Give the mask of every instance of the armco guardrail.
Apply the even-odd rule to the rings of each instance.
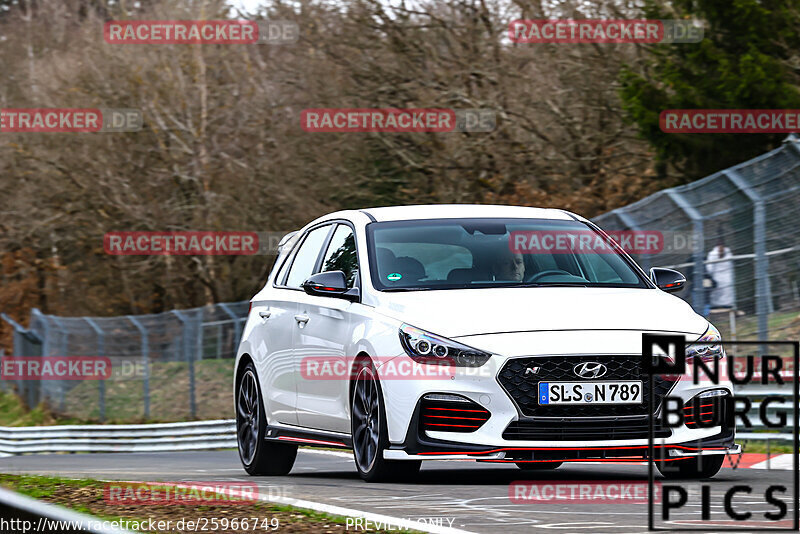
[[[235,419],[155,424],[119,425],[74,425],[31,427],[0,427],[0,454],[19,454],[65,452],[156,452],[206,450],[237,447]],[[793,433],[778,433],[764,425],[759,415],[760,403],[754,402],[749,413],[752,428],[745,428],[740,425],[738,435],[741,439],[776,440],[793,440]],[[784,411],[787,415],[787,426],[793,421],[793,407],[790,395],[786,402],[770,404],[767,413],[771,421],[778,421],[778,414]]]
[[[120,425],[75,425],[28,427],[0,427],[0,453],[11,454],[69,452],[151,452],[204,450],[237,447],[235,428],[235,420],[221,420],[154,424]]]
[[[42,502],[0,487],[0,532],[52,532],[65,533],[88,532],[98,534],[135,534],[131,531],[117,528],[111,522],[75,512],[58,506]]]

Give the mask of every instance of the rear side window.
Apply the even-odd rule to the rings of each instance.
[[[288,274],[285,286],[299,288],[304,281],[313,274],[314,268],[321,249],[331,227],[329,224],[315,229],[308,233],[295,256]]]
[[[341,270],[344,273],[347,280],[347,287],[352,289],[358,269],[358,265],[355,241],[353,232],[351,228],[344,224],[339,224],[334,232],[322,263],[321,272]]]

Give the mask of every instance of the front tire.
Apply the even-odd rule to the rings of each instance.
[[[726,455],[712,455],[703,457],[698,456],[690,459],[668,462],[656,461],[656,466],[664,478],[671,479],[706,479],[714,476],[720,471]]]
[[[383,459],[383,452],[389,444],[385,410],[379,381],[375,369],[370,361],[363,361],[357,371],[351,402],[351,427],[354,457],[360,477],[367,482],[379,482],[393,480],[415,475],[421,466],[421,461],[392,461]]]
[[[254,365],[249,361],[244,368],[242,375],[237,384],[236,409],[237,440],[240,459],[246,472],[251,475],[267,475],[276,476],[289,474],[295,461],[297,452],[297,445],[269,442],[264,439],[267,423],[264,407]]]

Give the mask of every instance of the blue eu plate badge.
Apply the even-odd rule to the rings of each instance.
[[[548,383],[544,382],[539,382],[539,404],[549,404],[549,392]]]

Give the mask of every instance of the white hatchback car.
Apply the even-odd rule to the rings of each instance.
[[[648,456],[650,413],[660,414],[666,395],[683,399],[687,410],[676,426],[662,426],[660,416],[652,419],[659,469],[665,476],[710,477],[719,471],[726,452],[736,452],[734,428],[721,416],[713,426],[702,423],[731,409],[731,382],[697,385],[681,376],[653,376],[655,405],[649,406],[650,383],[643,367],[642,333],[685,336],[689,358],[724,361],[718,331],[682,300],[666,292],[680,289],[685,281],[678,272],[653,268],[649,277],[608,236],[586,219],[562,210],[483,205],[425,205],[341,211],[320,218],[282,239],[277,260],[264,288],[254,296],[236,360],[234,388],[239,454],[248,474],[287,474],[293,466],[299,445],[352,449],[360,476],[371,482],[417,471],[422,460],[457,459],[513,463],[523,469],[552,469],[568,461],[640,461]],[[584,240],[585,235],[602,247],[578,247]]]

